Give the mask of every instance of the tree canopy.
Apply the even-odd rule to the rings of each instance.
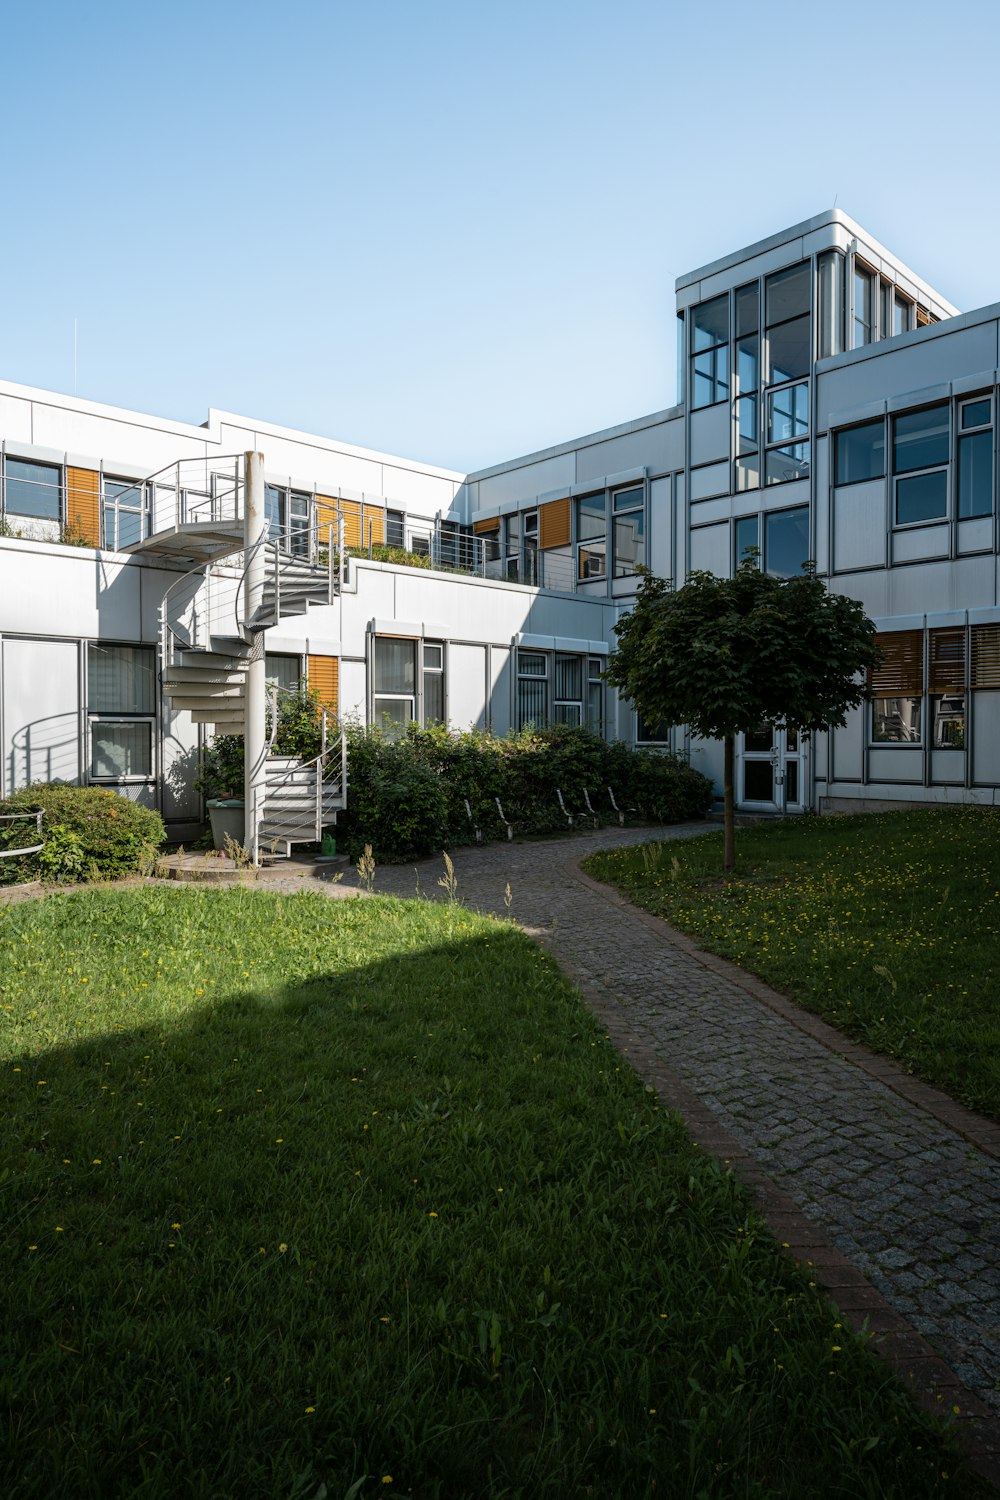
[[[755,560],[749,557],[729,580],[696,570],[680,589],[645,572],[632,611],[614,626],[618,644],[610,659],[606,679],[634,704],[645,720],[688,725],[697,737],[724,740],[726,751],[727,870],[732,867],[733,770],[735,737],[770,722],[798,730],[804,736],[845,723],[847,712],[867,697],[866,671],[880,661],[875,627],[857,601],[829,591],[809,563],[798,576],[782,580],[761,572]]]

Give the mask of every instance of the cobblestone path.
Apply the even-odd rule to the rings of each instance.
[[[608,830],[562,839],[458,851],[454,856],[459,899],[480,910],[505,915],[504,887],[510,881],[513,915],[586,989],[623,1011],[630,1031],[687,1086],[795,1204],[935,1349],[968,1388],[1000,1414],[1000,1162],[769,1007],[738,983],[713,971],[647,919],[573,877],[573,865],[594,850],[661,837],[683,838],[705,831],[704,825],[655,832],[648,829]],[[416,867],[379,867],[375,892],[439,897],[440,859]],[[357,884],[351,869],[339,891]]]

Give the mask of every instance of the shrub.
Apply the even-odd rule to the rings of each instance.
[[[35,855],[0,860],[0,883],[6,884],[43,878],[70,882],[84,878],[111,879],[149,869],[166,832],[159,814],[106,789],[54,783],[29,786],[0,801],[0,813],[44,811],[42,851]],[[0,848],[16,848],[33,841],[34,826],[27,821],[0,824]]]
[[[607,788],[612,786],[617,802],[656,822],[675,822],[704,815],[712,801],[711,783],[677,756],[611,744],[586,730],[564,727],[515,731],[501,739],[481,730],[457,734],[440,725],[423,728],[411,724],[401,739],[376,727],[349,726],[349,806],[338,822],[348,852],[354,855],[370,842],[378,859],[405,859],[443,847],[471,842],[474,835],[464,803],[468,800],[474,822],[487,839],[503,835],[495,799],[499,797],[506,817],[520,830],[539,834],[566,829],[567,824],[558,802],[557,790],[561,790],[569,811],[583,811],[585,788],[598,815],[614,817]]]

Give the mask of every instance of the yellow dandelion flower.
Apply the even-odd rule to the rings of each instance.
[[[288,1249],[287,1243],[280,1243],[278,1249],[280,1254],[285,1254]]]
[[[311,1414],[315,1412],[315,1406],[307,1406],[305,1409],[305,1414]]]

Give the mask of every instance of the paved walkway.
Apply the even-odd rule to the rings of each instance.
[[[715,1148],[734,1140],[737,1171],[759,1183],[762,1170],[781,1191],[763,1204],[777,1230],[791,1240],[795,1206],[820,1232],[813,1236],[818,1277],[839,1304],[872,1309],[871,1325],[892,1331],[905,1353],[905,1317],[986,1407],[1000,1416],[1000,1167],[988,1148],[1000,1134],[973,1116],[966,1116],[974,1137],[980,1124],[985,1150],[857,1064],[865,1059],[897,1085],[932,1102],[935,1096],[784,1002],[784,1017],[760,996],[781,999],[722,960],[703,961],[689,941],[671,942],[669,928],[574,875],[577,862],[593,850],[647,841],[656,835],[646,828],[589,833],[573,838],[460,850],[454,856],[460,901],[505,916],[505,884],[511,883],[512,915],[557,958],[605,1020],[618,1014],[617,1039],[643,1071],[666,1065],[657,1081],[681,1080],[680,1094],[699,1101],[693,1133],[714,1120],[720,1128]],[[375,876],[375,892],[443,898],[440,859],[413,866],[380,866]],[[836,1274],[849,1261],[882,1296],[849,1284],[863,1278]],[[666,830],[661,836],[683,839],[705,831],[704,825]],[[940,1393],[950,1385],[944,1367],[929,1371]],[[903,1317],[878,1319],[882,1298]],[[337,890],[346,894],[358,881],[350,869]],[[824,1258],[824,1242],[843,1253]]]

